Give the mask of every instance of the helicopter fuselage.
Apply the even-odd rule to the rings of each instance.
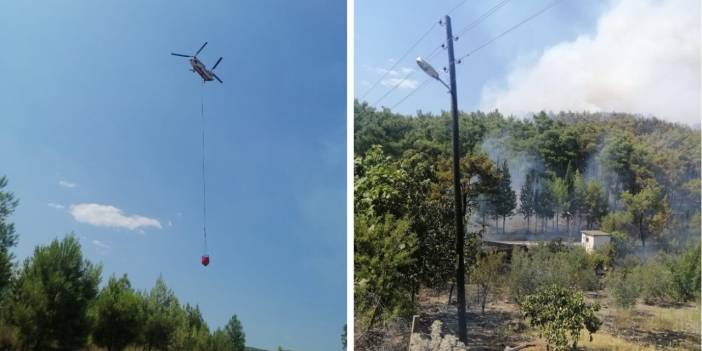
[[[196,58],[192,58],[189,60],[192,67],[192,70],[201,76],[201,78],[205,81],[210,81],[214,80],[213,74],[208,70],[207,69],[203,63]]]

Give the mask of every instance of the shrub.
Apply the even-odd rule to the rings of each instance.
[[[608,276],[606,281],[607,289],[617,306],[623,308],[628,309],[634,306],[640,294],[640,291],[638,283],[630,272],[624,269],[611,272]]]
[[[585,303],[583,293],[553,285],[540,289],[534,294],[526,296],[521,303],[522,316],[529,319],[531,326],[539,328],[541,337],[545,338],[548,344],[558,351],[568,349],[570,345],[576,349],[581,330],[585,328],[590,333],[590,337],[598,330],[602,322],[594,314],[599,309],[599,305],[590,305]]]
[[[701,273],[700,266],[700,241],[697,245],[691,246],[680,255],[669,257],[667,264],[671,273],[671,294],[674,299],[679,302],[684,302],[692,300],[699,297],[701,285],[700,277]]]
[[[646,304],[652,304],[658,302],[668,302],[672,294],[671,288],[673,284],[670,270],[664,264],[659,258],[653,258],[648,260],[641,265],[635,268],[632,273],[632,277],[639,288],[640,296]]]

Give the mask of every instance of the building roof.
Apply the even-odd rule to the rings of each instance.
[[[596,230],[584,230],[583,229],[582,234],[590,236],[610,236],[610,234],[602,231]]]

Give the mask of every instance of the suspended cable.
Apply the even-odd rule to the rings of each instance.
[[[370,88],[363,93],[360,98],[362,100],[380,83],[396,68],[399,63],[403,61],[406,56],[410,54],[415,47],[435,28],[438,22],[434,22],[427,31],[422,34],[404,53],[400,58],[396,60],[392,66],[387,70],[384,73],[381,77],[372,84]],[[468,0],[463,0],[458,4],[448,11],[447,14],[450,14],[465,4]]]
[[[434,29],[438,23],[434,22],[426,32],[420,36],[418,40],[413,43],[404,53],[399,59],[395,61],[393,65],[387,70],[384,73],[381,77],[372,84],[370,88],[366,90],[366,92],[360,97],[363,99],[381,82],[390,74],[409,53],[411,53],[414,48]]]
[[[481,23],[504,6],[512,0],[502,0],[481,15],[471,22],[465,27],[457,34],[455,39],[458,40],[459,37],[473,29],[477,27],[477,25]]]
[[[511,0],[501,0],[474,20],[460,32],[460,33],[456,38],[475,28],[479,24],[489,17]],[[372,106],[375,106],[396,89],[402,85],[415,71],[411,71],[402,79],[392,86],[392,88],[377,100]],[[430,60],[446,45],[443,43],[434,48],[426,57],[425,55],[426,60]],[[447,14],[449,14],[464,4],[467,0],[455,7]],[[384,79],[385,75],[380,79]],[[400,62],[397,60],[396,64]],[[407,98],[406,96],[403,101]]]
[[[522,25],[532,20],[545,12],[563,0],[556,0],[553,1],[543,8],[524,19],[518,23],[480,45],[470,51],[464,55],[458,58],[456,63],[460,64],[462,59],[463,59],[482,49],[507,34],[516,29]]]
[[[415,93],[422,88],[431,80],[433,80],[431,78],[427,78],[415,89],[413,90],[400,100],[391,107],[390,110],[394,110],[395,108],[401,104]]]
[[[446,13],[449,15],[453,13],[456,10],[462,6],[468,1],[466,0],[464,0],[458,4]]]
[[[454,35],[456,40],[464,34],[477,27],[478,23],[479,24],[496,12],[505,5],[512,0],[502,0],[482,14],[461,30],[458,35]],[[437,53],[439,49],[445,47],[445,42],[436,47],[429,55],[427,55],[426,59],[429,60]]]
[[[201,91],[201,137],[202,145],[201,143],[202,172],[202,191],[203,219],[203,225],[204,247],[204,255],[207,256],[208,254],[207,237],[206,225],[207,221],[206,200],[206,189],[205,156],[205,129],[204,106],[204,89],[205,85],[204,80]]]

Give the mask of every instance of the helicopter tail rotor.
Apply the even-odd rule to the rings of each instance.
[[[212,72],[212,76],[218,81],[221,83],[223,83],[223,82],[217,75]]]

